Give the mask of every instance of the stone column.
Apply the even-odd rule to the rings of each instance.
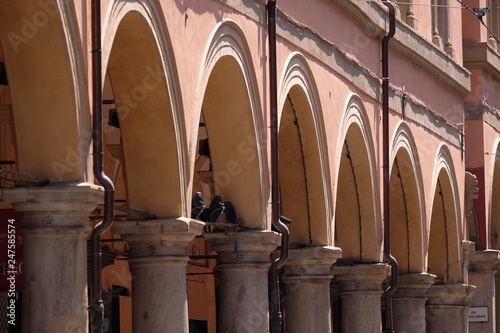
[[[382,287],[382,283],[390,273],[390,266],[386,264],[359,264],[351,266],[333,266],[334,279],[338,282],[341,301],[342,332],[357,333],[369,333],[381,332],[382,328],[381,303],[381,297],[383,293]]]
[[[484,251],[474,251],[469,254],[469,284],[476,286],[476,291],[469,301],[469,306],[487,308],[488,316],[488,320],[480,322],[469,322],[469,333],[479,333],[488,332],[493,333],[497,332],[496,328],[495,293],[496,288],[495,287],[496,264],[500,262],[500,252],[497,250],[486,250]]]
[[[280,237],[278,233],[267,231],[251,231],[249,232],[240,232],[233,236],[220,233],[206,234],[204,236],[207,242],[218,253],[219,259],[216,268],[220,278],[220,285],[218,309],[218,332],[225,333],[269,333],[269,315],[268,274],[271,263],[270,257],[272,252],[280,244]]]
[[[393,310],[394,328],[396,332],[419,333],[426,332],[426,310],[425,305],[427,298],[424,294],[434,281],[435,275],[424,273],[409,274],[400,274],[398,277],[398,286],[396,291],[393,296]]]
[[[428,299],[426,309],[426,324],[428,333],[459,332],[463,333],[468,332],[468,307],[467,303],[469,298],[474,294],[475,287],[470,285],[462,284],[440,284],[438,285],[431,285],[427,292]]]
[[[201,235],[204,223],[199,221],[186,218],[174,218],[169,219],[117,222],[114,228],[130,246],[129,262],[132,275],[132,316],[134,333],[189,333],[186,276],[186,266],[189,259],[186,252],[186,248],[196,235]]]
[[[495,294],[494,292],[495,299],[495,303],[494,301],[495,307],[495,319],[496,325],[499,329],[498,331],[500,332],[500,267],[500,263],[496,265],[495,286]]]
[[[89,214],[103,198],[103,191],[99,186],[83,183],[76,184],[54,183],[42,187],[30,188],[4,188],[3,200],[12,203],[13,207],[21,213],[22,218],[23,254],[24,252],[23,275],[22,327],[23,332],[88,332],[87,309],[88,305],[87,276],[87,239],[91,231],[89,224]]]
[[[288,260],[284,266],[283,281],[286,286],[286,292],[284,297],[286,301],[285,309],[286,329],[287,333],[319,332],[326,333],[332,332],[330,290],[330,283],[333,276],[331,274],[331,267],[336,260],[341,256],[341,252],[340,248],[330,247],[308,247],[300,249],[290,249]]]

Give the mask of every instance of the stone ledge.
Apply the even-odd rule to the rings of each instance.
[[[496,250],[486,250],[482,251],[474,251],[469,254],[469,272],[480,271],[486,271],[495,270],[496,265],[500,262],[500,251]]]
[[[426,295],[428,298],[428,306],[438,306],[442,305],[453,306],[466,306],[469,298],[473,296],[475,292],[476,287],[471,285],[465,284],[440,284],[436,285],[431,285],[427,291]]]
[[[483,70],[491,74],[496,80],[500,80],[500,55],[491,48],[485,41],[481,43],[469,43],[463,45],[464,65],[465,66],[470,69],[473,68],[478,68]]]
[[[120,222],[114,223],[114,230],[131,246],[131,257],[139,257],[173,255],[185,255],[188,243],[193,240],[196,235],[200,235],[203,231],[204,223],[200,221],[187,218],[177,217],[179,218],[171,218],[152,220],[130,221]]]
[[[341,249],[336,247],[322,246],[315,247],[306,247],[299,249],[290,249],[288,259],[284,266],[285,271],[284,278],[290,279],[290,276],[307,277],[323,275],[332,278],[331,271],[331,267],[337,259],[341,257]]]
[[[102,203],[104,198],[104,191],[103,187],[90,183],[83,182],[71,183],[63,183],[55,182],[39,187],[16,187],[3,189],[2,201],[13,203],[47,203],[60,201],[65,202],[79,202],[89,201],[98,203]]]
[[[261,265],[262,263],[271,264],[271,253],[279,246],[281,237],[278,233],[270,231],[258,230],[239,232],[234,236],[229,236],[223,233],[211,233],[203,234],[207,244],[211,245],[214,250],[219,254],[219,262],[218,267],[228,264],[230,265],[237,264],[239,268],[242,265],[252,265],[256,264]]]

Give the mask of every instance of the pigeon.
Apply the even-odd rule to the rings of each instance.
[[[191,218],[193,219],[197,219],[205,208],[204,204],[204,200],[202,194],[199,192],[197,192],[192,199]]]

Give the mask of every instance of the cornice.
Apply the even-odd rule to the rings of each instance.
[[[369,97],[381,101],[381,84],[380,77],[355,59],[351,57],[335,44],[310,27],[296,20],[278,8],[277,27],[277,33],[281,38],[320,61],[327,67],[350,82]],[[398,22],[396,34],[389,44],[392,50],[403,55],[410,61],[424,70],[448,87],[463,99],[470,91],[470,72],[407,25]],[[460,124],[455,124],[448,121],[442,116],[425,105],[417,102],[408,95],[403,97],[400,92],[390,87],[390,108],[403,116],[404,119],[413,121],[445,139],[452,145],[460,148],[461,144]],[[364,28],[369,35],[380,40],[386,35],[385,29],[387,14],[384,4],[365,1],[341,0],[325,0],[336,4]],[[249,2],[244,0],[218,0],[223,3],[262,25],[266,25],[266,5],[264,0],[257,0]],[[407,105],[403,110],[402,104]]]
[[[496,80],[500,81],[500,55],[491,48],[485,41],[481,43],[468,43],[463,45],[464,65],[466,67],[469,69],[481,69],[487,72],[493,76]]]
[[[465,103],[465,120],[478,120],[482,121],[498,132],[500,132],[500,115],[497,110],[488,105],[480,103]]]
[[[410,61],[424,70],[454,91],[464,97],[470,92],[471,86],[469,78],[470,74],[468,70],[462,66],[432,43],[406,24],[402,24],[399,18],[397,21],[396,32],[389,45],[396,52],[404,56]],[[339,0],[328,0],[337,5],[350,15],[360,26],[364,27],[366,32],[373,37],[381,40],[386,34],[387,9],[381,2],[367,1]]]
[[[390,48],[424,70],[430,75],[435,78],[460,96],[465,97],[471,90],[470,72],[416,31],[398,19],[395,36],[391,39]],[[320,34],[311,27],[295,20],[278,8],[278,25],[277,32],[280,36],[321,60],[324,61],[325,57],[333,56],[345,63],[354,63],[360,73],[368,73],[369,70],[340,50],[341,49],[326,37]],[[387,9],[381,2],[369,1],[341,0],[326,0],[338,6],[365,30],[367,34],[380,40],[385,36],[386,32]],[[266,3],[262,0],[251,1],[239,0],[218,0],[226,5],[240,12],[251,19],[266,26]],[[360,89],[364,90],[363,84]]]

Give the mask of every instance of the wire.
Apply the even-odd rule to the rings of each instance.
[[[481,23],[487,30],[495,40],[498,43],[500,43],[500,41],[498,37],[495,34],[484,22],[482,18],[491,7],[484,12],[482,13],[480,13],[476,10],[472,9],[465,4],[462,0],[457,0],[462,6],[471,12],[475,16],[479,19]]]
[[[496,42],[500,44],[500,40],[499,39],[489,27],[485,24],[481,18],[480,19],[480,20],[482,24],[488,31],[495,40]]]
[[[464,8],[468,10],[472,13],[477,17],[477,15],[475,11],[466,5],[463,1],[459,0],[456,1],[459,2],[462,6]]]

